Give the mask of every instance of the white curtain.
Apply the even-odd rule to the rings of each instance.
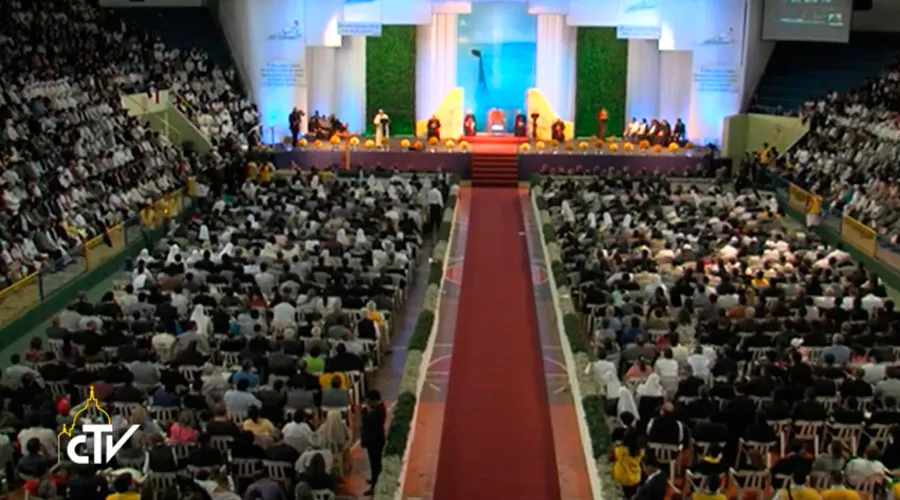
[[[674,125],[676,118],[687,120],[690,112],[690,107],[692,80],[692,51],[661,51],[659,57],[659,71],[660,75],[659,96],[659,116]]]
[[[450,13],[437,13],[432,15],[432,24],[419,26],[417,30],[416,95],[416,121],[427,119],[439,109],[447,93],[457,87],[457,59],[458,15]]]
[[[626,90],[626,122],[635,117],[639,120],[645,118],[649,120],[660,117],[660,53],[657,40],[628,40],[628,47]],[[596,77],[603,78],[603,74]]]
[[[342,47],[337,50],[336,65],[338,72],[337,95],[336,112],[339,118],[346,123],[350,131],[359,133],[364,132],[367,122],[365,114],[366,102],[366,37],[344,37],[342,43]]]
[[[535,87],[543,93],[555,114],[565,120],[572,120],[574,116],[574,89],[576,46],[576,28],[567,25],[565,14],[537,14],[536,65],[537,69]]]
[[[308,97],[309,107],[307,111],[310,116],[317,111],[322,114],[327,115],[333,113],[337,113],[336,104],[338,100],[337,87],[338,78],[336,64],[338,49],[327,47],[307,47],[307,60]]]

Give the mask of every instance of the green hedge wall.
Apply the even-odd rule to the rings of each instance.
[[[366,46],[366,98],[367,134],[372,135],[374,131],[371,121],[378,109],[384,109],[391,119],[391,135],[405,135],[410,136],[415,134],[416,70],[416,26],[383,26],[381,37],[367,37]]]
[[[620,135],[626,120],[625,114],[628,46],[626,40],[617,40],[615,28],[578,27],[577,31],[576,98],[575,135],[579,137],[595,136],[597,132],[596,115],[600,108],[605,108],[609,115],[607,135]]]

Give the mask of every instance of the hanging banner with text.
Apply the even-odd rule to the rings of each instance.
[[[746,0],[696,0],[693,23],[694,40],[692,55],[692,80],[690,114],[687,124],[689,140],[699,144],[721,144],[723,122],[726,117],[740,112],[743,83],[743,46],[745,23]]]
[[[617,39],[658,39],[660,35],[660,6],[661,0],[619,0],[618,5],[619,11],[617,29]]]
[[[877,248],[876,232],[872,229],[861,222],[853,218],[845,216],[842,220],[841,229],[841,240],[852,246],[867,256],[874,258]]]
[[[382,0],[344,0],[343,5],[343,13],[341,21],[337,25],[338,34],[342,36],[381,36],[382,28],[382,13],[383,5]]]
[[[253,84],[254,96],[259,108],[264,132],[274,128],[276,140],[290,135],[287,118],[294,108],[306,109],[307,101],[306,60],[306,43],[304,7],[305,3],[292,0],[259,0],[250,11],[249,30],[253,65],[249,70]]]

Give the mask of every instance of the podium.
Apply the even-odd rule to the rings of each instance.
[[[488,111],[486,123],[488,132],[492,134],[503,134],[507,132],[506,127],[506,121],[504,112],[499,109],[495,108]]]

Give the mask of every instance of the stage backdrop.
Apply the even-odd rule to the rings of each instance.
[[[535,86],[536,29],[536,18],[529,14],[526,3],[490,2],[472,4],[471,13],[458,16],[458,43],[457,76],[458,86],[464,89],[465,107],[475,113],[479,130],[486,130],[487,112],[494,108],[502,110],[506,117],[507,130],[512,131],[513,118],[518,110],[525,110],[526,91]]]
[[[367,134],[373,134],[372,119],[378,109],[384,109],[391,119],[391,131],[393,135],[413,135],[415,130],[416,76],[416,26],[383,26],[381,37],[370,37],[366,39],[366,106]]]
[[[600,108],[605,108],[609,115],[607,130],[609,135],[621,135],[625,121],[625,116],[628,52],[628,41],[616,38],[616,28],[578,27],[577,32],[576,77],[576,95],[575,136],[594,136],[597,132],[596,114]]]

